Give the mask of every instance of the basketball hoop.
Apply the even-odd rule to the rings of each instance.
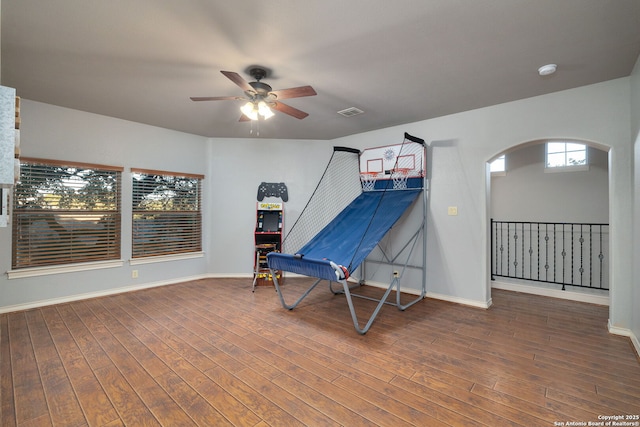
[[[370,191],[374,190],[376,181],[378,176],[378,172],[362,172],[360,173],[360,177],[362,184],[363,190],[366,191]]]
[[[392,170],[391,176],[393,181],[393,190],[400,189],[407,189],[407,182],[409,171],[412,169],[406,168],[397,168]]]

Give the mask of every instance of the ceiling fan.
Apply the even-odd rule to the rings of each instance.
[[[260,81],[267,76],[267,69],[260,67],[250,67],[247,73],[256,80],[249,83],[237,73],[228,71],[222,71],[220,72],[243,90],[246,96],[190,97],[191,100],[198,101],[237,100],[246,102],[241,108],[242,114],[239,121],[259,120],[260,118],[267,119],[275,114],[271,110],[271,108],[299,119],[304,119],[309,114],[279,101],[285,99],[308,96],[312,96],[317,94],[311,86],[304,86],[273,91],[271,86]]]

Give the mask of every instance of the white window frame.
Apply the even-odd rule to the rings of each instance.
[[[121,183],[122,167],[46,159],[21,158],[21,178],[14,188],[12,228],[12,272],[25,277],[97,268],[107,268],[121,263]],[[88,186],[86,190],[79,190]]]
[[[545,143],[545,166],[544,170],[551,173],[556,172],[583,171],[589,170],[589,146],[583,143],[569,140],[550,140]],[[570,152],[571,153],[584,152],[585,164],[568,164]],[[554,166],[549,164],[549,154],[554,155],[563,154],[564,160],[561,165]],[[550,144],[564,144],[564,150],[549,152],[550,148]],[[584,147],[584,150],[571,149],[578,145]]]
[[[132,226],[132,252],[131,265],[135,264],[173,259],[181,259],[202,256],[202,186],[204,179],[204,175],[131,168],[132,194]],[[166,188],[166,183],[186,183],[191,186],[189,191],[181,196],[173,197],[171,188]],[[142,176],[146,176],[149,182],[139,184],[138,189],[136,183]],[[187,204],[179,208],[174,205],[175,201]],[[158,199],[158,204],[154,206],[153,198]],[[143,206],[145,200],[150,204]]]

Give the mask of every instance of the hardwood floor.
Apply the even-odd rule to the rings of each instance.
[[[427,299],[402,312],[386,306],[364,337],[354,331],[344,297],[331,295],[323,284],[294,311],[283,310],[272,288],[260,287],[251,293],[251,279],[210,279],[0,315],[0,418],[2,426],[189,426],[284,426],[295,425],[394,426],[487,425],[555,426],[561,423],[599,421],[599,416],[640,415],[640,364],[628,339],[607,334],[608,308],[494,289],[492,306],[488,311]],[[365,320],[375,303],[357,298],[355,307]],[[302,280],[288,280],[284,287],[285,296],[299,293]],[[362,292],[379,295],[382,291],[364,286]]]

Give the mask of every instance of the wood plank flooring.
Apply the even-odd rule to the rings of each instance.
[[[209,279],[0,315],[0,426],[8,426],[358,426],[518,426],[557,426],[561,423],[599,421],[599,416],[640,415],[640,363],[628,339],[607,333],[608,308],[494,289],[492,306],[488,311],[427,299],[402,312],[387,305],[364,337],[355,333],[344,297],[332,295],[322,284],[294,311],[283,310],[272,287],[260,287],[252,294],[250,279]],[[308,280],[288,279],[283,290],[290,299],[299,294]],[[356,309],[364,322],[375,305],[372,301],[356,299]],[[363,287],[361,293],[381,295],[380,289]]]

